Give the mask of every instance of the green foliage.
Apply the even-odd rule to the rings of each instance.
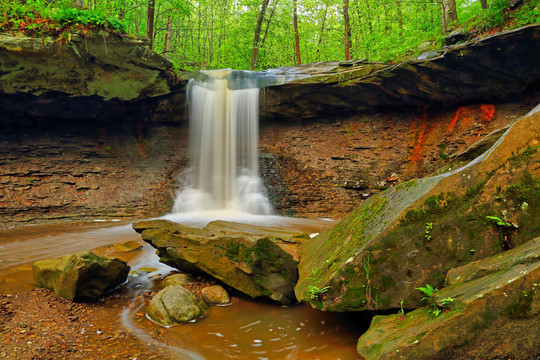
[[[426,223],[425,233],[425,237],[427,240],[431,240],[432,238],[431,231],[433,228],[433,223]]]
[[[435,288],[428,284],[426,286],[417,288],[415,289],[419,290],[426,295],[422,300],[426,300],[430,307],[429,313],[434,317],[438,317],[441,313],[443,309],[441,309],[433,300],[433,295],[439,290]],[[442,307],[445,308],[450,306],[454,302],[454,298],[448,297],[441,300]]]
[[[190,70],[223,68],[244,69],[250,68],[255,26],[262,0],[155,0],[154,37],[154,50],[167,56],[175,64],[175,68]],[[444,35],[440,31],[442,22],[440,2],[434,1],[349,1],[351,58],[380,62],[397,62],[436,48],[444,42]],[[127,32],[139,36],[146,36],[148,0],[109,0],[105,1],[81,0],[83,7],[77,8],[74,0],[0,0],[0,31],[22,31],[31,35],[49,34],[68,39],[75,28],[97,28],[109,31]],[[312,0],[298,0],[298,28],[302,63],[345,60],[343,2],[339,0],[318,1]],[[257,68],[264,69],[296,64],[294,44],[294,31],[292,22],[293,0],[270,0],[261,27]],[[487,34],[489,29],[510,23],[517,26],[538,22],[540,18],[539,0],[524,0],[523,6],[516,10],[508,10],[508,0],[494,0],[486,11],[481,8],[479,1],[457,0],[458,19],[465,29],[480,30]],[[444,160],[447,156],[444,146],[438,155]],[[346,76],[337,75],[338,82],[347,81]]]
[[[416,288],[416,290],[420,290],[422,292],[427,296],[425,297],[423,297],[422,300],[430,300],[433,295],[439,290],[435,288],[428,284],[426,284],[426,287],[422,287]]]
[[[402,315],[406,315],[405,314],[403,306],[404,300],[399,300],[400,305],[400,309],[398,313],[398,314]]]
[[[307,292],[307,296],[312,300],[316,300],[321,301],[323,297],[323,296],[330,288],[330,286],[326,286],[322,288],[320,288],[314,285],[308,287]]]
[[[15,30],[24,32],[30,35],[41,35],[48,34],[57,36],[61,36],[66,32],[70,33],[73,27],[85,28],[97,28],[113,32],[116,31],[125,32],[127,29],[124,23],[116,18],[106,15],[100,10],[95,10],[81,9],[74,7],[73,1],[65,0],[60,0],[49,2],[45,0],[28,0],[24,2],[0,0],[0,30],[4,31],[11,30]]]

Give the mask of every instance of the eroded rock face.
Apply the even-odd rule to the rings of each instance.
[[[368,331],[360,337],[357,347],[359,353],[365,359],[431,359],[474,358],[509,357],[519,359],[528,359],[540,355],[540,323],[537,319],[540,315],[540,238],[536,238],[528,243],[499,255],[470,263],[466,266],[454,269],[448,275],[453,285],[438,292],[432,297],[433,304],[444,310],[437,318],[432,315],[429,307],[420,308],[404,315],[375,316]],[[442,301],[449,298],[454,299],[445,306]]]
[[[41,260],[34,263],[32,269],[34,280],[37,286],[54,290],[55,294],[71,301],[95,301],[105,292],[112,289],[125,281],[126,281],[130,268],[125,261],[115,258],[99,256],[89,251],[68,255],[58,259],[51,259]]]
[[[499,101],[519,95],[533,87],[537,87],[540,79],[540,68],[537,60],[540,56],[540,25],[536,24],[465,43],[446,47],[434,53],[394,65],[367,62],[363,61],[308,64],[297,67],[282,69],[283,75],[296,76],[300,78],[283,85],[269,87],[265,92],[263,104],[264,116],[277,119],[326,117],[385,107],[424,106],[431,104],[439,106],[468,103],[476,101]]]
[[[400,299],[411,308],[422,306],[421,295],[415,288],[428,284],[441,288],[446,274],[451,268],[503,252],[501,238],[515,247],[539,235],[540,211],[540,168],[536,165],[540,158],[540,111],[529,114],[513,125],[494,150],[481,161],[454,172],[401,184],[370,199],[335,226],[300,247],[299,281],[295,291],[299,299],[312,302],[313,306],[332,311],[346,311],[399,308]],[[501,228],[489,220],[488,216],[503,218],[520,226],[517,231]],[[328,291],[313,299],[309,296],[314,290],[327,287]]]
[[[134,223],[134,229],[141,234],[143,239],[157,249],[161,261],[186,272],[202,272],[210,275],[230,286],[254,298],[264,297],[285,304],[295,303],[294,288],[297,278],[296,261],[293,257],[295,238],[306,239],[306,234],[273,228],[266,228],[267,234],[264,227],[222,222],[213,222],[203,229],[189,228],[167,220],[150,220]]]
[[[147,315],[154,321],[163,326],[170,326],[176,323],[183,323],[206,315],[208,311],[208,307],[204,301],[198,296],[190,291],[179,285],[169,285],[157,293],[150,302],[147,309]]]
[[[21,115],[70,119],[77,118],[97,118],[103,116],[121,116],[125,118],[130,112],[129,103],[139,102],[138,108],[144,112],[145,104],[141,101],[171,94],[184,88],[185,81],[176,80],[175,76],[169,72],[173,65],[164,58],[146,48],[146,40],[101,32],[89,32],[85,37],[81,34],[74,34],[69,42],[65,44],[50,37],[31,38],[22,34],[0,33],[0,107],[7,113],[16,113]]]

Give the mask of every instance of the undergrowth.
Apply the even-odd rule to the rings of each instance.
[[[17,0],[0,0],[0,31],[16,31],[24,33],[30,36],[38,36],[51,35],[55,37],[63,37],[67,39],[73,31],[78,30],[100,29],[109,32],[125,33],[127,28],[123,22],[113,17],[108,16],[98,10],[81,9],[73,6],[73,2],[66,0],[60,0],[49,3],[47,0],[28,0],[24,2]]]

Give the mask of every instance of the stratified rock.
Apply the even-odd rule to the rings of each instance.
[[[134,223],[134,228],[141,233],[143,239],[156,248],[161,261],[187,272],[202,272],[210,275],[230,286],[254,298],[265,297],[288,305],[295,301],[294,288],[297,278],[296,262],[293,256],[295,243],[299,239],[303,240],[307,235],[301,235],[301,233],[278,229],[223,222],[214,222],[204,229],[195,229],[179,225],[167,220],[157,220]],[[267,229],[268,235],[263,234],[262,229]]]
[[[207,303],[212,304],[222,305],[230,303],[230,298],[227,292],[222,286],[218,285],[209,286],[202,289],[201,294],[203,298]]]
[[[540,159],[540,105],[531,112],[514,124],[489,152],[460,169],[441,175],[402,183],[370,199],[335,226],[300,247],[299,281],[295,289],[297,299],[312,303],[314,307],[330,311],[354,311],[372,309],[399,309],[401,300],[410,308],[422,307],[421,294],[414,289],[428,284],[441,288],[449,269],[503,252],[504,248],[517,246],[540,234],[540,169],[537,165]],[[499,227],[487,216],[500,218],[519,225],[519,229]]]
[[[540,252],[540,237],[505,253],[469,264],[451,271],[454,280],[461,276],[461,281],[436,293],[432,300],[444,311],[436,318],[430,312],[430,306],[415,310],[404,315],[377,316],[374,318],[368,331],[359,339],[357,347],[359,353],[365,359],[447,359],[468,358],[483,359],[492,358],[533,359],[540,354]],[[442,306],[444,298],[448,304],[446,307]]]
[[[190,275],[181,273],[179,274],[175,274],[165,277],[162,282],[163,286],[166,287],[170,285],[184,285],[192,282],[193,281]]]
[[[170,70],[173,65],[162,56],[146,48],[148,40],[98,31],[92,31],[85,34],[81,32],[72,34],[70,41],[64,44],[49,36],[33,38],[20,33],[0,33],[0,108],[4,111],[9,110],[15,113],[45,117],[76,119],[98,118],[102,115],[115,116],[127,115],[134,110],[127,107],[139,101],[166,96],[178,90],[183,91],[184,81],[178,81]],[[120,110],[118,104],[123,101],[126,108]],[[144,111],[145,106],[139,103],[137,109]],[[21,106],[24,102],[29,106]]]
[[[348,113],[383,107],[396,107],[401,109],[405,106],[423,107],[427,104],[442,106],[485,101],[492,102],[511,98],[524,93],[530,88],[537,88],[540,80],[540,68],[537,63],[540,56],[540,24],[536,24],[463,43],[445,47],[435,52],[428,53],[418,58],[395,64],[372,63],[359,61],[345,67],[339,62],[326,62],[274,69],[271,74],[281,74],[295,80],[279,86],[268,86],[261,104],[263,118],[284,119],[341,116]]]
[[[130,268],[122,259],[100,256],[96,255],[89,251],[68,255],[58,259],[51,259],[41,260],[34,263],[32,268],[34,280],[37,286],[54,290],[55,294],[71,301],[80,301],[84,300],[95,301],[105,292],[112,289],[125,281],[126,281]]]
[[[197,295],[179,285],[170,285],[160,291],[153,297],[148,306],[147,311],[147,315],[154,321],[163,326],[170,326],[176,323],[183,323],[206,315],[208,308],[205,302]]]

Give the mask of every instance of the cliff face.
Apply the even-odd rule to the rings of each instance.
[[[85,35],[73,34],[69,42],[65,43],[50,37],[36,38],[27,37],[22,34],[0,34],[0,108],[7,118],[15,118],[19,119],[30,116],[44,118],[83,119],[107,118],[113,120],[123,117],[142,119],[151,116],[160,99],[169,97],[184,90],[185,81],[181,80],[171,71],[173,65],[161,56],[147,49],[145,40],[100,32],[90,32]]]
[[[518,118],[537,104],[540,73],[539,34],[540,24],[467,44],[447,48],[426,58],[395,65],[369,64],[364,62],[312,64],[298,68],[273,70],[273,76],[283,75],[281,85],[271,85],[262,93],[260,145],[263,174],[270,196],[278,212],[293,215],[342,217],[367,198],[397,183],[432,172],[484,136]],[[0,215],[8,221],[35,221],[39,219],[99,217],[143,217],[160,215],[170,210],[174,193],[187,162],[187,130],[185,118],[185,81],[172,74],[168,61],[145,49],[143,40],[96,33],[85,37],[75,35],[68,44],[55,43],[53,39],[35,39],[0,33]]]

